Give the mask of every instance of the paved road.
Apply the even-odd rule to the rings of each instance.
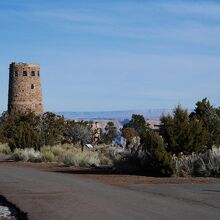
[[[120,220],[172,220],[176,219],[197,220],[220,220],[220,185],[133,185],[125,188],[112,186],[104,184],[69,174],[65,174],[48,172],[27,168],[20,168],[8,165],[0,165],[0,193],[10,201],[14,203],[24,211],[28,213],[29,219],[34,220]]]

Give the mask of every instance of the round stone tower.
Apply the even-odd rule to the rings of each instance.
[[[11,63],[9,67],[9,82],[8,105],[8,109],[9,113],[12,113],[16,111],[26,111],[30,110],[37,114],[39,114],[43,113],[42,94],[41,88],[40,71],[40,66],[36,64],[18,63]]]

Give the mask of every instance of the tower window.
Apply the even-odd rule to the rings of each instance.
[[[35,71],[32,71],[31,74],[31,76],[35,76]]]
[[[27,71],[23,71],[23,76],[27,76]]]
[[[15,76],[16,78],[18,76],[18,72],[16,70],[14,74]]]
[[[40,76],[40,72],[38,70],[38,76]]]
[[[31,89],[34,89],[34,84],[31,84]]]

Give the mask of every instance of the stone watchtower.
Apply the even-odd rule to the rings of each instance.
[[[12,113],[16,111],[26,111],[30,110],[37,114],[39,114],[43,113],[42,94],[41,88],[40,71],[40,66],[36,64],[18,63],[11,63],[9,67],[9,82],[8,105],[8,109],[9,113]]]

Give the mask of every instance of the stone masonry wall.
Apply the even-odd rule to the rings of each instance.
[[[43,113],[42,94],[41,87],[40,70],[40,66],[36,64],[16,63],[11,63],[9,67],[9,83],[8,106],[8,110],[9,112],[20,111],[25,111],[30,110],[36,113],[36,114],[40,114]]]

